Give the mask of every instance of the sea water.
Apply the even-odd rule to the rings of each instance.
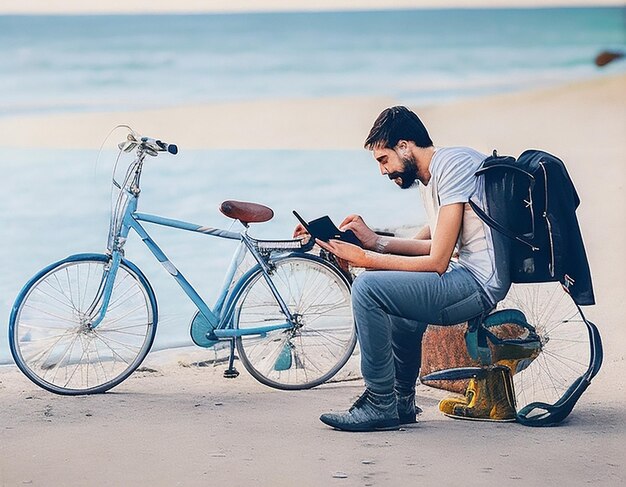
[[[353,95],[393,97],[403,104],[420,105],[478,95],[526,89],[624,71],[624,63],[616,63],[601,71],[593,65],[594,56],[604,49],[625,49],[624,10],[617,8],[523,10],[424,10],[335,13],[284,13],[216,15],[43,16],[0,16],[0,117],[28,114],[149,108],[200,102]],[[266,224],[254,226],[251,233],[258,237],[288,238],[294,225],[293,208],[310,219],[327,213],[338,222],[349,212],[361,213],[375,227],[419,226],[425,220],[415,190],[401,191],[379,176],[370,155],[357,147],[352,151],[183,151],[176,157],[163,156],[147,161],[144,174],[140,210],[227,229],[232,224],[216,210],[223,198],[258,201],[273,207],[277,218]],[[5,332],[11,307],[22,285],[40,268],[71,253],[104,250],[107,232],[112,154],[105,152],[95,169],[97,151],[69,150],[14,150],[0,147],[3,190],[0,195],[2,238],[0,242],[0,363],[10,361]],[[215,299],[234,244],[200,235],[156,228],[153,235],[173,261],[210,302]],[[127,257],[142,267],[157,291],[160,319],[156,349],[189,344],[187,327],[195,308],[136,239],[127,243]]]
[[[222,15],[42,16],[0,16],[0,115],[52,111],[134,108],[216,100],[351,95],[386,95],[411,104],[553,83],[598,74],[592,62],[600,50],[624,47],[624,14],[620,8],[572,9],[512,10],[424,10],[335,13],[277,13]]]

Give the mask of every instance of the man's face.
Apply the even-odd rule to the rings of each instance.
[[[407,189],[411,187],[415,184],[418,177],[416,160],[409,151],[399,151],[387,148],[377,148],[373,150],[375,158],[379,164],[382,175],[387,175],[387,177],[395,182],[401,189]]]

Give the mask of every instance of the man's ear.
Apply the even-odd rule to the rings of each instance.
[[[397,144],[398,150],[400,151],[405,155],[407,154],[409,150],[409,146],[407,141],[405,140],[399,140]]]

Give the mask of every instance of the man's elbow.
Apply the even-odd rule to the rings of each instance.
[[[436,260],[434,263],[434,271],[440,275],[440,276],[444,274],[448,268],[449,262],[449,261],[440,260]]]

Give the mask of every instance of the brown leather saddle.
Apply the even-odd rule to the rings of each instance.
[[[272,219],[274,215],[273,209],[260,204],[248,202],[243,202],[231,200],[228,200],[221,203],[220,210],[225,216],[238,220],[245,225],[252,223],[260,223],[268,221]]]

